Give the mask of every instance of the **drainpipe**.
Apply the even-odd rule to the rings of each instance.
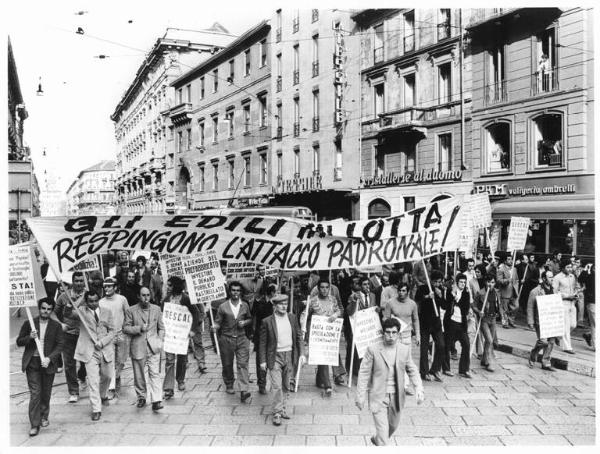
[[[462,16],[462,9],[459,9],[459,61],[460,68],[459,69],[460,84],[459,88],[460,92],[460,97],[461,129],[461,170],[466,170],[465,159],[465,118],[463,81],[464,45],[463,37]]]

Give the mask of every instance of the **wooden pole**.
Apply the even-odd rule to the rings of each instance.
[[[453,275],[453,279],[455,279],[457,273],[458,257],[458,252],[456,249],[454,252],[454,258]]]
[[[356,313],[356,312],[352,315],[352,319],[350,324],[351,328],[352,336],[352,343],[351,354],[350,367],[348,373],[349,377],[348,384],[348,388],[351,388],[352,385],[353,371],[354,354],[355,348],[354,323],[353,325],[352,321],[355,321]],[[358,311],[358,306],[357,309]]]
[[[38,332],[36,337],[35,340],[36,346],[41,360],[45,359],[45,357],[42,348],[41,342],[39,337],[40,333]],[[30,326],[31,330],[35,330],[35,327],[32,315],[29,306],[25,306],[25,308],[27,316]]]
[[[218,339],[216,331],[211,331],[214,337],[215,345],[219,358],[220,360],[220,351],[218,343]],[[211,327],[214,327],[214,320],[212,310],[212,306],[209,302],[209,314],[211,322]]]
[[[470,350],[470,356],[468,357],[472,357],[473,348],[473,344],[477,342],[477,338],[479,333],[483,317],[481,314],[479,322],[475,335],[474,341],[475,342],[471,343]],[[489,292],[489,288],[488,288],[485,295],[484,302],[481,311],[483,315],[486,305]]]
[[[297,392],[299,384],[300,374],[303,362],[301,359],[303,357],[300,357],[298,363],[298,368],[297,373],[295,379],[295,392]]]
[[[292,277],[290,277],[288,282],[289,282],[288,286],[289,284],[290,299],[289,312],[294,313],[293,311],[294,307],[294,278]]]
[[[427,283],[430,293],[434,293],[430,281],[428,274],[426,265],[423,258],[422,260],[421,258],[424,269],[424,271]],[[436,304],[435,305],[435,301],[433,298],[432,302],[434,310],[436,317],[439,317],[439,315]]]
[[[445,262],[444,279],[448,278],[447,277],[448,271],[448,253],[446,250],[445,255]]]

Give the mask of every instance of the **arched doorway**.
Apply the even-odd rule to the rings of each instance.
[[[389,204],[384,199],[379,198],[370,202],[368,209],[368,218],[370,219],[386,217],[391,217],[391,208]]]
[[[191,196],[191,179],[190,174],[188,169],[184,165],[180,171],[175,190],[176,194],[176,206],[190,208],[190,204],[192,203]]]

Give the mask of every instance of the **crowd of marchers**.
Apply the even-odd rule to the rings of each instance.
[[[424,401],[422,381],[443,381],[443,376],[454,376],[452,361],[458,360],[458,376],[471,379],[471,360],[475,355],[487,372],[494,372],[497,323],[507,330],[515,326],[515,318],[526,318],[529,327],[536,330],[538,339],[531,351],[529,366],[533,367],[541,352],[541,368],[552,371],[550,357],[554,345],[560,345],[566,353],[573,353],[570,332],[579,324],[590,329],[583,335],[591,348],[595,348],[595,279],[593,262],[582,264],[576,256],[563,260],[559,253],[540,265],[533,255],[520,255],[514,264],[512,255],[500,252],[495,256],[467,258],[461,252],[453,263],[451,253],[409,263],[399,263],[368,274],[354,269],[309,272],[305,274],[282,273],[274,277],[266,276],[264,265],[257,265],[253,278],[226,281],[227,297],[204,304],[191,304],[183,278],[162,275],[158,255],[140,256],[132,263],[128,251],[117,251],[103,261],[103,271],[74,272],[69,286],[45,280],[47,296],[39,301],[39,315],[32,326],[24,321],[16,342],[25,348],[22,365],[31,393],[29,412],[32,437],[49,424],[50,400],[54,375],[64,370],[70,403],[78,402],[80,390],[87,387],[93,421],[99,420],[103,409],[121,393],[121,372],[130,358],[138,409],[150,404],[155,413],[163,409],[163,401],[174,398],[174,390],[184,391],[190,352],[196,362],[198,374],[206,373],[204,341],[211,339],[210,347],[219,352],[225,393],[234,394],[236,380],[241,403],[250,403],[252,399],[249,359],[252,349],[255,355],[258,393],[267,394],[268,375],[273,399],[272,423],[277,426],[290,417],[285,408],[289,393],[295,391],[299,368],[306,362],[312,316],[326,316],[329,322],[342,317],[346,351],[339,353],[337,366],[317,365],[315,383],[325,397],[331,396],[336,385],[346,385],[350,372],[357,377],[356,403],[362,410],[367,393],[377,432],[371,442],[384,446],[397,426],[405,394],[416,394],[418,402]],[[192,315],[188,355],[163,352],[164,327],[162,313],[164,303],[184,305]],[[369,347],[361,361],[353,347],[351,322],[357,311],[374,307],[382,322],[384,343],[379,347]],[[536,296],[559,293],[564,305],[565,325],[562,337],[541,338]],[[419,349],[418,365],[412,364],[411,345]],[[43,261],[42,276],[48,276],[48,263]],[[38,354],[36,339],[41,340],[43,357]],[[455,344],[460,345],[460,358]],[[226,275],[226,263],[221,270]]]

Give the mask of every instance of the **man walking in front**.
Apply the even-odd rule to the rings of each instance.
[[[576,279],[573,273],[573,265],[569,262],[563,262],[561,265],[561,272],[555,275],[552,284],[555,293],[560,294],[563,302],[565,330],[562,339],[562,347],[564,352],[570,354],[575,354],[571,342],[571,330],[577,326],[576,315],[575,300],[577,299],[576,284]]]
[[[540,328],[538,307],[537,300],[537,296],[550,295],[556,293],[553,288],[553,284],[554,276],[552,271],[542,271],[541,276],[542,282],[530,292],[527,304],[527,317],[529,327],[535,329],[537,337],[536,343],[530,354],[528,364],[531,369],[533,367],[540,349],[543,349],[541,363],[544,370],[552,371],[556,370],[551,366],[551,353],[558,337],[550,337],[546,339],[540,337]]]
[[[78,314],[82,326],[75,352],[75,359],[85,363],[88,379],[89,397],[92,408],[91,420],[96,421],[100,420],[102,405],[108,405],[107,391],[114,371],[114,350],[113,343],[115,335],[115,331],[112,314],[108,309],[99,307],[99,295],[93,291],[87,291],[84,295],[85,305]],[[89,330],[85,328],[84,323]]]
[[[383,345],[368,347],[362,362],[357,383],[356,404],[359,409],[363,410],[368,390],[369,407],[373,415],[377,434],[370,439],[375,446],[383,446],[388,445],[389,439],[396,430],[400,422],[401,411],[405,402],[405,388],[404,377],[406,371],[415,389],[417,402],[420,405],[424,400],[424,391],[417,366],[413,363],[410,353],[410,346],[398,342],[400,323],[396,318],[389,318],[383,321],[383,331],[384,341]]]
[[[518,309],[518,302],[516,299],[518,292],[518,278],[516,269],[514,269],[511,254],[501,256],[496,275],[496,279],[501,299],[501,316],[503,328],[516,327],[514,323],[516,310]]]
[[[142,287],[140,291],[140,303],[132,307],[126,314],[123,332],[131,337],[130,350],[134,376],[134,385],[137,397],[137,407],[141,408],[146,405],[147,391],[145,376],[146,369],[149,377],[150,393],[153,412],[163,408],[161,401],[161,391],[160,368],[161,353],[165,331],[161,312],[158,306],[150,303],[151,296],[149,288]]]
[[[495,275],[489,273],[486,277],[486,288],[480,290],[474,297],[472,308],[476,312],[480,319],[480,330],[485,340],[483,350],[483,354],[481,358],[481,365],[489,372],[495,372],[492,363],[494,359],[493,350],[493,342],[496,335],[496,318],[499,313],[500,303],[500,297],[495,285]]]
[[[264,371],[268,369],[273,391],[272,423],[277,426],[281,425],[281,419],[290,419],[286,411],[285,405],[289,395],[291,375],[294,369],[293,365],[298,361],[301,363],[305,361],[304,346],[301,332],[295,314],[287,312],[288,300],[288,295],[276,295],[271,300],[274,306],[274,313],[266,318],[261,322],[258,350],[260,368]]]
[[[28,320],[23,323],[16,341],[17,345],[26,347],[22,359],[22,371],[26,373],[27,381],[30,393],[29,416],[31,427],[29,435],[34,437],[39,433],[40,427],[47,427],[49,423],[50,400],[57,364],[63,345],[63,334],[61,324],[49,318],[54,306],[54,300],[47,298],[38,300],[39,316],[33,319],[34,326],[32,328]],[[35,339],[40,339],[44,358],[40,357],[36,344]]]

